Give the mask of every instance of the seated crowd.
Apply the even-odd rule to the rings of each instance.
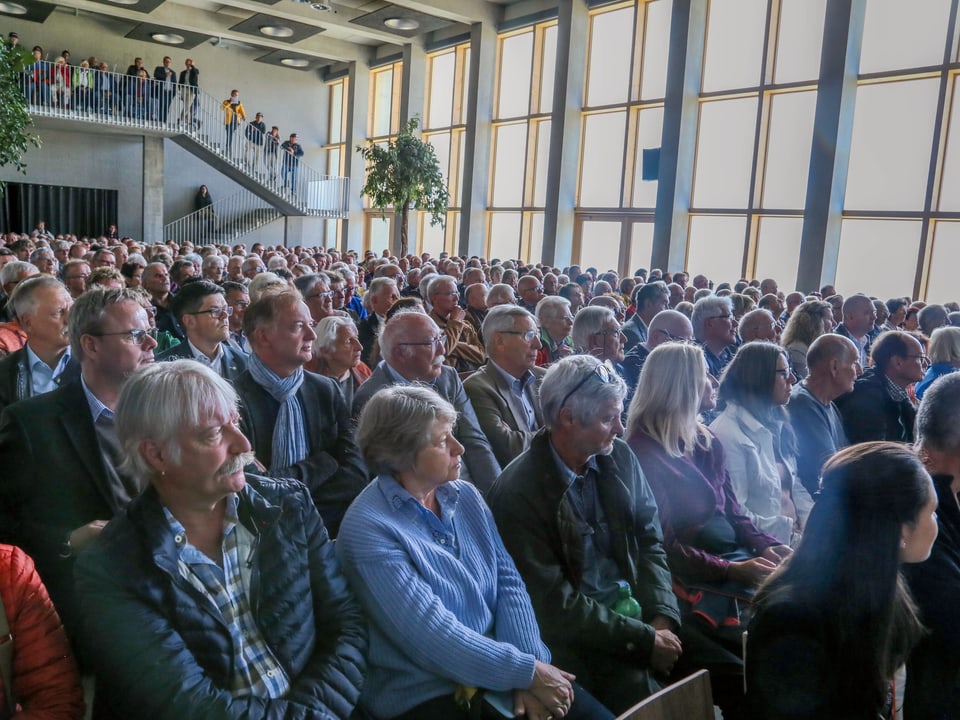
[[[96,718],[357,718],[370,720],[499,717],[611,719],[666,685],[706,667],[723,718],[893,718],[901,695],[907,719],[956,717],[960,693],[960,616],[951,604],[960,592],[960,311],[955,307],[821,290],[783,293],[773,279],[714,284],[706,277],[642,269],[626,279],[611,271],[448,256],[379,257],[319,248],[146,245],[111,232],[100,238],[55,237],[41,222],[33,233],[0,235],[0,589],[15,647],[11,681],[0,677],[0,717],[82,718],[84,684]]]

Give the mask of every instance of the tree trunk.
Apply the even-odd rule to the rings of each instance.
[[[399,256],[400,258],[405,257],[408,253],[408,225],[410,204],[407,201],[402,207],[399,215],[400,225],[400,251]]]

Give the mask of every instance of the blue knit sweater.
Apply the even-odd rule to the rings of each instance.
[[[549,650],[543,645],[527,591],[497,532],[492,516],[477,490],[469,483],[457,480],[440,486],[435,493],[441,508],[440,519],[425,508],[392,477],[380,476],[357,497],[344,517],[336,545],[337,556],[370,621],[368,673],[360,704],[377,717],[392,718],[430,699],[453,693],[458,684],[502,691],[530,687],[536,660],[549,661]]]

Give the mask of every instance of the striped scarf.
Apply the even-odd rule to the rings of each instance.
[[[305,458],[308,453],[306,425],[302,407],[295,396],[304,381],[304,373],[302,367],[286,378],[281,378],[264,364],[254,352],[249,356],[247,367],[254,381],[266,390],[280,405],[272,439],[272,457],[270,473],[275,476]]]

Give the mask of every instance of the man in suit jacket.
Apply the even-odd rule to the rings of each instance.
[[[70,294],[56,278],[48,275],[36,275],[22,282],[15,288],[11,300],[27,339],[25,346],[0,361],[0,410],[13,402],[54,390],[65,381],[79,376],[79,365],[71,359],[67,329],[68,312],[73,302]]]
[[[387,323],[380,337],[380,348],[383,359],[371,375],[358,389],[353,404],[353,418],[358,418],[366,402],[381,388],[396,384],[427,383],[455,407],[459,415],[454,432],[455,437],[464,447],[462,479],[469,480],[482,491],[488,489],[500,472],[500,466],[483,431],[457,372],[451,367],[444,365],[444,335],[430,317],[418,312],[404,312],[396,315]]]
[[[538,352],[542,346],[534,316],[519,306],[503,305],[492,308],[488,313],[482,327],[488,362],[464,382],[464,387],[476,412],[481,428],[486,436],[500,465],[504,467],[528,447],[533,436],[543,425],[539,396],[539,387],[546,370],[536,366]]]
[[[399,292],[395,281],[391,278],[384,277],[373,279],[367,292],[364,296],[363,301],[368,313],[358,326],[358,338],[362,346],[361,360],[366,364],[370,365],[371,355],[378,335],[385,321],[385,316],[391,305],[399,299]]]
[[[246,368],[233,383],[240,399],[242,428],[255,452],[257,460],[271,477],[298,479],[306,485],[331,537],[335,537],[345,509],[368,482],[367,473],[354,440],[349,410],[336,382],[331,379],[305,371],[302,366],[311,359],[313,342],[316,338],[309,309],[293,289],[263,296],[246,310],[244,329],[252,350]]]
[[[247,355],[241,350],[231,346],[229,324],[233,309],[226,300],[223,288],[208,280],[198,280],[186,284],[171,301],[170,308],[187,335],[187,341],[163,351],[156,359],[162,361],[184,359],[193,359],[206,365],[230,382],[234,381],[246,367]]]
[[[69,328],[72,355],[80,362],[81,378],[43,395],[22,400],[7,407],[0,418],[0,461],[4,481],[0,485],[0,540],[21,546],[32,556],[70,635],[76,629],[77,611],[73,580],[73,559],[140,490],[133,479],[119,468],[120,450],[112,415],[126,376],[152,360],[156,345],[146,312],[132,291],[112,289],[90,291],[77,300],[70,311]]]

